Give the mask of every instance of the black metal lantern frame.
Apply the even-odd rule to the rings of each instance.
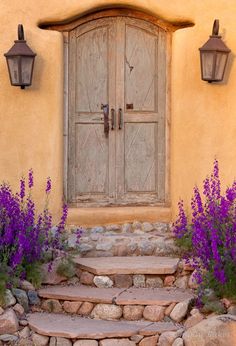
[[[20,86],[23,90],[26,86],[30,86],[32,83],[33,70],[34,66],[34,62],[36,54],[31,50],[29,46],[28,46],[24,37],[24,32],[23,25],[19,23],[18,28],[18,40],[14,41],[16,43],[12,47],[8,52],[4,54],[6,58],[8,67],[9,74],[11,85],[16,86]]]
[[[225,44],[222,40],[219,34],[219,21],[217,18],[214,22],[213,27],[212,34],[207,42],[200,48],[199,47],[200,52],[201,64],[201,74],[202,80],[209,82],[209,83],[214,82],[219,82],[223,80],[230,50]]]

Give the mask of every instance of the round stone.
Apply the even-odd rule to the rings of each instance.
[[[93,280],[93,281],[96,286],[96,287],[101,288],[109,288],[113,286],[113,281],[107,276],[95,276]]]
[[[145,275],[139,274],[135,274],[137,275],[133,275],[133,283],[134,287],[139,288],[145,288]]]
[[[46,346],[48,345],[49,337],[47,336],[41,335],[34,333],[32,335],[32,340],[35,346]]]
[[[86,271],[83,271],[80,276],[80,283],[83,284],[88,285],[92,285],[94,284],[93,279],[94,279],[94,275],[93,274]]]
[[[119,306],[111,304],[97,304],[94,308],[91,314],[91,317],[94,318],[102,319],[107,320],[116,320],[122,317],[122,308]]]
[[[182,302],[180,302],[175,306],[170,314],[171,319],[175,321],[175,322],[179,322],[183,320],[186,315],[188,311],[189,303],[190,305],[190,300],[186,300]]]
[[[149,232],[153,230],[154,228],[152,224],[147,222],[144,222],[142,225],[142,230],[145,232]]]
[[[13,295],[11,291],[8,289],[6,289],[4,299],[5,302],[4,307],[5,308],[12,306],[16,304],[16,299]]]
[[[142,318],[144,309],[144,306],[140,305],[125,305],[123,309],[123,315],[124,319],[131,321],[140,320]]]
[[[146,287],[149,288],[162,288],[163,286],[163,280],[159,277],[147,277],[146,282]]]
[[[85,316],[91,315],[90,314],[93,309],[94,305],[94,304],[90,302],[83,302],[77,313],[80,315]]]
[[[143,313],[143,317],[148,320],[154,322],[160,321],[164,318],[165,314],[165,307],[154,305],[148,305],[150,306],[146,306]]]

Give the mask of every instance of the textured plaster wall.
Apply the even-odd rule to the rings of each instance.
[[[188,200],[194,183],[200,183],[211,168],[215,155],[219,159],[223,180],[226,185],[236,176],[236,66],[234,60],[236,49],[236,0],[168,0],[122,0],[112,2],[103,0],[22,0],[1,0],[0,5],[0,122],[0,181],[7,179],[16,189],[18,178],[30,168],[34,169],[37,186],[35,196],[39,204],[43,206],[43,185],[47,176],[51,176],[54,186],[51,204],[56,215],[58,215],[63,193],[63,43],[61,33],[38,28],[39,23],[63,21],[99,8],[112,7],[117,5],[130,6],[153,14],[170,21],[191,21],[196,25],[173,32],[172,49],[171,82],[171,130],[170,134],[171,200],[173,216],[176,212],[176,205],[180,196]],[[217,17],[220,21],[220,30],[225,41],[232,51],[231,59],[225,83],[219,84],[209,84],[200,80],[199,54],[198,49],[206,40],[211,32],[213,21]],[[10,86],[4,54],[11,46],[16,38],[17,23],[24,25],[27,42],[37,54],[32,88],[24,90]]]

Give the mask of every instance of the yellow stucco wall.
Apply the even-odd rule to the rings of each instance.
[[[234,60],[236,49],[236,0],[230,0],[168,0],[121,0],[112,2],[105,0],[22,0],[1,0],[0,5],[1,24],[0,29],[0,126],[0,181],[7,180],[16,188],[19,177],[32,167],[34,169],[36,182],[35,197],[40,205],[43,205],[43,196],[44,183],[47,176],[51,176],[54,187],[51,204],[54,214],[58,215],[63,193],[63,42],[61,33],[53,31],[43,30],[38,27],[39,23],[63,21],[93,10],[117,5],[130,6],[153,14],[170,21],[190,21],[194,23],[193,27],[178,30],[173,33],[172,48],[171,81],[170,179],[171,212],[175,215],[177,202],[180,196],[186,199],[190,197],[193,185],[200,182],[210,170],[215,156],[219,159],[222,176],[225,184],[229,183],[236,176],[236,66]],[[225,82],[221,84],[211,84],[201,81],[198,49],[208,38],[215,18],[220,19],[220,31],[223,35],[224,40],[232,51],[230,64]],[[33,82],[33,86],[25,90],[10,86],[4,54],[11,46],[15,38],[18,22],[24,25],[27,42],[37,54]]]

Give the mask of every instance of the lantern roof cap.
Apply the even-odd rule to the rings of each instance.
[[[27,44],[25,40],[14,40],[15,44],[12,46],[8,52],[4,54],[5,57],[22,56],[24,56],[35,57],[36,55]]]
[[[231,51],[221,39],[221,36],[215,35],[211,35],[208,41],[200,48],[198,49],[201,51],[213,51],[229,53]]]

